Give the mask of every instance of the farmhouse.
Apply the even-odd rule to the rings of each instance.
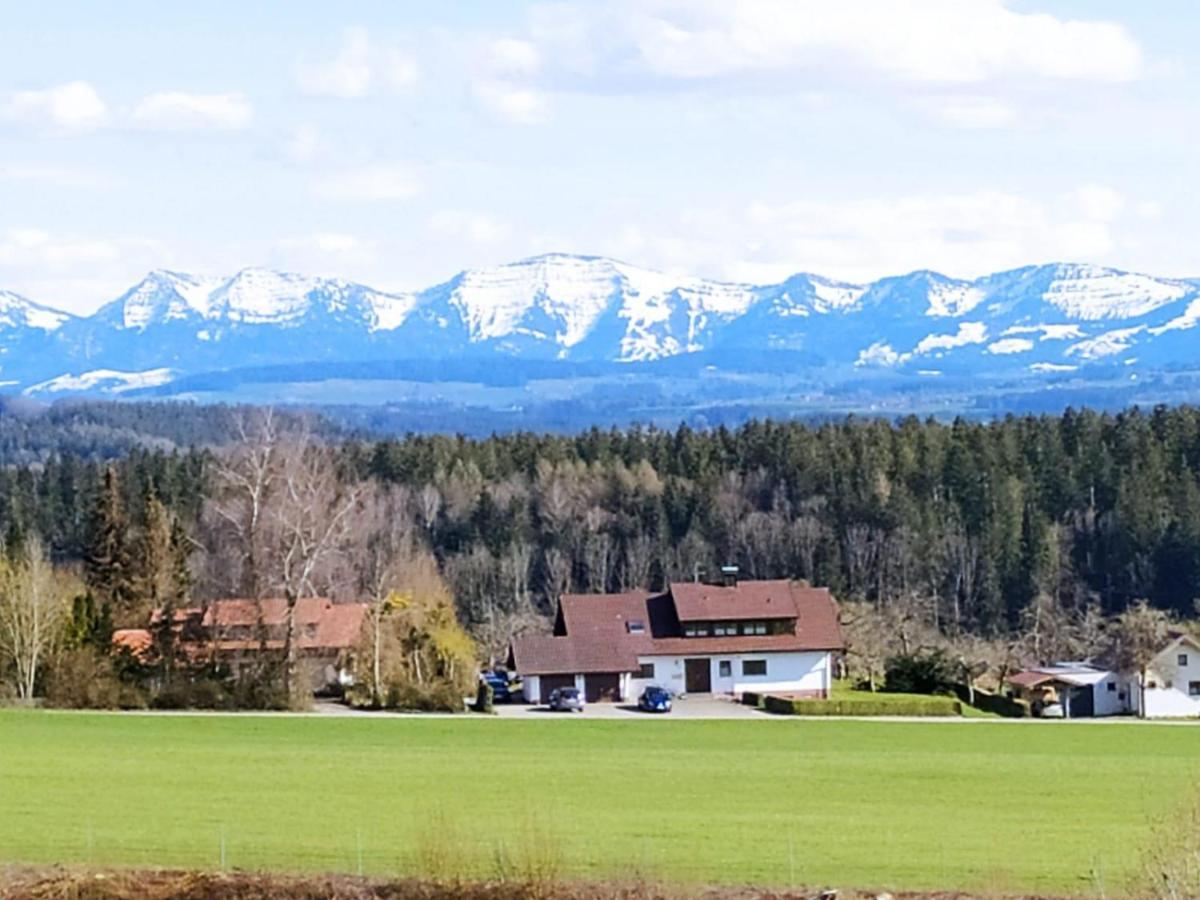
[[[1058,703],[1065,718],[1080,718],[1131,713],[1131,688],[1128,677],[1085,662],[1071,662],[1056,664],[1024,671],[1006,679],[1013,696],[1028,701],[1035,715],[1040,715],[1047,706]]]
[[[1200,640],[1189,634],[1176,632],[1147,668],[1143,685],[1140,673],[1130,674],[1132,708],[1136,713],[1144,708],[1144,716],[1148,718],[1200,717]]]
[[[205,606],[176,610],[174,617],[174,630],[181,647],[191,658],[216,658],[235,673],[261,662],[264,654],[279,657],[284,650],[287,625],[287,603],[281,598],[225,599],[214,601]],[[350,683],[349,655],[361,635],[367,608],[363,603],[336,603],[324,598],[301,598],[296,602],[294,639],[301,665],[315,692],[333,685]],[[150,629],[123,629],[113,634],[114,642],[135,652],[146,653],[152,644]],[[151,630],[162,623],[162,611],[156,610],[151,617]]]
[[[615,594],[564,595],[559,603],[553,635],[524,635],[512,641],[509,664],[522,679],[527,702],[544,702],[555,687],[577,686],[589,701],[619,701],[636,697],[643,688],[654,683],[679,694],[718,693],[737,695],[747,691],[767,691],[812,697],[828,697],[832,677],[831,654],[843,649],[836,604],[828,590],[783,580],[738,581],[735,569],[726,569],[723,584],[671,583],[665,593],[635,592]]]

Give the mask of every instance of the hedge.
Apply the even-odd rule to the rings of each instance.
[[[741,703],[745,705],[757,707],[762,707],[764,698],[760,693],[746,691],[741,694]]]
[[[885,698],[876,700],[864,699],[848,700],[795,699],[772,696],[763,697],[762,706],[766,711],[777,714],[808,716],[892,716],[915,717],[953,717],[962,715],[962,704],[954,698],[942,696],[934,696],[915,698]]]
[[[1025,718],[1033,716],[1030,705],[1027,701],[1007,697],[1002,695],[984,691],[977,688],[974,691],[974,707],[983,711],[993,713],[1004,717],[1017,718]],[[970,693],[967,685],[955,685],[955,690],[962,702],[969,703]]]

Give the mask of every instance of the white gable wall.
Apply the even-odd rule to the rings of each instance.
[[[698,648],[698,652],[685,656],[638,656],[639,664],[652,664],[655,670],[652,678],[631,677],[627,697],[635,700],[644,688],[652,684],[658,685],[676,694],[685,694],[685,659],[705,658],[709,660],[712,692],[720,694],[740,694],[747,691],[788,693],[797,692],[828,693],[831,686],[832,668],[830,655],[827,651],[713,654]],[[743,661],[766,661],[766,675],[743,675]],[[722,662],[728,662],[731,675],[724,677],[720,675]]]
[[[1200,647],[1184,637],[1174,641],[1160,653],[1148,670],[1145,689],[1145,716],[1149,718],[1175,718],[1200,716]],[[1131,683],[1132,701],[1136,710],[1141,699],[1135,676]]]

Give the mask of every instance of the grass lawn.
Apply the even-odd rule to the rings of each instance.
[[[477,875],[493,875],[498,857],[532,870],[549,859],[559,875],[760,883],[1060,892],[1090,892],[1097,866],[1111,895],[1136,869],[1153,827],[1190,800],[1200,763],[1200,728],[1133,724],[836,722],[796,719],[753,721],[622,721],[109,715],[0,711],[0,858],[11,862],[206,867],[227,867],[449,875],[462,863]]]

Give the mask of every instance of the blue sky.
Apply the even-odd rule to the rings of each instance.
[[[388,290],[430,285],[460,270],[553,250],[613,255],[635,263],[720,278],[767,281],[801,270],[858,280],[924,267],[964,276],[1038,261],[1069,259],[1182,276],[1200,275],[1195,258],[1200,84],[1191,52],[1200,36],[1200,7],[1188,2],[999,2],[995,0],[568,0],[522,3],[29,3],[0,0],[0,286],[76,312],[93,310],[155,267],[222,275],[253,264],[354,278]]]

